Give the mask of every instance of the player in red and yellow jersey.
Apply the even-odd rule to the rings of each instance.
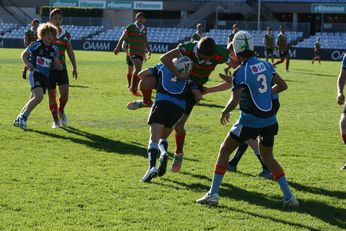
[[[178,47],[164,54],[161,58],[161,62],[173,73],[179,78],[183,78],[182,74],[178,72],[174,65],[172,60],[181,56],[188,56],[193,62],[193,66],[190,78],[197,86],[200,91],[200,94],[204,94],[226,90],[230,88],[231,84],[227,82],[224,82],[215,86],[207,88],[203,86],[209,79],[210,75],[217,65],[228,62],[229,60],[229,51],[222,46],[216,44],[212,38],[204,37],[197,41],[189,42],[178,45]],[[175,131],[176,149],[174,159],[171,167],[172,172],[177,172],[180,170],[183,157],[183,148],[186,132],[184,127],[193,107],[198,100],[191,92],[188,98],[186,108],[183,116],[179,123],[174,127]],[[141,76],[140,72],[140,77],[142,77],[140,85],[143,96],[143,100],[138,100],[128,103],[128,109],[133,110],[143,107],[148,107],[152,105],[151,96],[152,89],[156,86],[156,79],[145,76]],[[227,76],[219,74],[223,78]]]
[[[144,13],[140,12],[135,15],[135,22],[128,25],[125,29],[116,46],[114,50],[114,54],[116,55],[121,51],[122,43],[127,37],[128,41],[128,52],[134,66],[134,70],[132,74],[132,82],[130,88],[131,93],[136,96],[140,96],[140,94],[137,90],[139,81],[138,75],[141,70],[143,62],[145,58],[146,50],[150,54],[150,49],[149,44],[147,38],[147,28],[143,24],[145,21]]]
[[[51,111],[54,121],[52,128],[56,128],[62,126],[66,126],[68,121],[64,109],[66,104],[68,100],[69,88],[69,81],[66,66],[65,52],[66,50],[73,67],[72,74],[74,79],[77,79],[78,75],[76,61],[73,49],[71,43],[71,35],[65,30],[61,27],[63,18],[63,12],[59,9],[53,9],[50,13],[49,19],[52,24],[58,28],[58,34],[57,39],[53,40],[52,44],[59,48],[59,61],[63,66],[63,70],[51,70],[50,77],[50,82],[51,84],[49,92],[49,107]],[[56,94],[56,85],[58,85],[60,94],[59,99],[59,106],[57,105]]]
[[[280,26],[279,31],[280,29],[280,33],[278,34],[277,41],[277,47],[279,55],[279,60],[278,60],[272,65],[276,66],[278,64],[282,63],[286,58],[286,72],[288,72],[289,68],[290,57],[289,56],[289,47],[287,41],[287,36],[285,32],[285,30],[283,26]]]

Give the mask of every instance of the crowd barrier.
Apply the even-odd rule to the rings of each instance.
[[[72,40],[72,45],[75,50],[103,51],[113,51],[116,45],[117,41],[106,41],[84,40]],[[292,59],[296,59],[311,60],[314,56],[314,52],[313,48],[294,48],[294,47],[290,49],[290,56]],[[343,56],[346,51],[345,47],[344,49],[321,49],[321,59],[324,60],[335,60],[333,61],[341,60]],[[150,43],[151,51],[154,53],[164,53],[176,47],[178,44],[170,43]],[[23,48],[23,39],[0,39],[0,48]],[[256,47],[256,51],[260,57],[264,57],[264,47]]]

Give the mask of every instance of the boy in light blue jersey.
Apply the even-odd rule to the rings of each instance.
[[[341,65],[340,73],[338,78],[337,87],[337,99],[336,97],[337,104],[342,105],[344,104],[343,111],[341,115],[339,123],[340,127],[340,131],[342,139],[345,145],[346,145],[346,110],[345,97],[343,92],[346,80],[346,54],[344,54]],[[346,170],[346,164],[340,169],[345,170]]]
[[[22,59],[26,66],[29,71],[29,81],[31,89],[30,97],[27,103],[25,104],[20,113],[14,121],[13,125],[20,128],[24,130],[27,128],[27,120],[31,112],[42,100],[44,94],[49,87],[49,77],[51,66],[53,65],[57,68],[61,68],[58,57],[59,55],[59,51],[57,47],[51,45],[51,41],[55,38],[58,32],[56,27],[49,23],[45,23],[40,25],[37,30],[39,40],[30,44],[22,53]]]
[[[150,138],[148,148],[149,168],[141,180],[141,182],[150,182],[153,177],[164,175],[166,171],[168,156],[167,150],[168,146],[166,139],[171,132],[175,125],[179,122],[182,117],[186,107],[186,99],[188,91],[192,88],[192,92],[199,90],[188,78],[188,75],[179,78],[172,73],[164,64],[157,64],[154,68],[150,68],[140,73],[140,77],[149,76],[154,76],[157,80],[157,91],[154,104],[153,105],[149,116],[148,123],[150,126]],[[192,67],[192,62],[187,56],[183,56],[173,61],[174,64],[181,73],[187,73],[191,71]],[[159,166],[156,169],[156,159],[160,151],[161,152]]]
[[[230,132],[226,137],[220,148],[219,154],[215,165],[213,178],[211,187],[208,193],[195,202],[202,204],[217,205],[219,197],[219,189],[224,175],[227,169],[227,164],[230,154],[243,142],[251,138],[254,139],[260,137],[259,147],[262,160],[272,173],[273,178],[277,181],[283,193],[284,201],[283,208],[296,208],[300,204],[290,191],[283,169],[273,157],[274,136],[278,133],[278,126],[276,118],[277,109],[273,104],[273,95],[287,89],[286,83],[278,74],[274,72],[273,66],[268,62],[257,59],[254,52],[254,43],[251,35],[247,32],[243,31],[239,31],[235,36],[233,40],[233,48],[235,53],[242,62],[238,69],[234,73],[232,96],[223,110],[220,121],[222,125],[226,125],[229,121],[230,112],[235,109],[238,104],[240,105],[240,116],[237,122],[233,126]]]

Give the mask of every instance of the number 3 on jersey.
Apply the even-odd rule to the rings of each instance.
[[[259,88],[258,89],[260,93],[264,93],[268,90],[268,86],[266,76],[263,74],[261,74],[257,76],[257,81],[261,83],[261,87]]]

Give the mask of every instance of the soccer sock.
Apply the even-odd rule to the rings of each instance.
[[[289,66],[290,60],[288,58],[286,61],[286,70],[288,71],[289,70]]]
[[[64,110],[64,108],[67,102],[67,100],[63,99],[60,97],[59,98],[59,112],[65,111]]]
[[[167,153],[168,147],[168,143],[166,139],[165,138],[161,138],[158,145],[159,147],[159,149],[161,153],[161,155],[168,155]]]
[[[176,149],[175,153],[178,154],[184,153],[183,152],[184,141],[185,139],[186,133],[185,133],[182,135],[177,135],[175,132],[174,136],[176,143]]]
[[[342,139],[345,145],[346,145],[346,134],[342,134]]]
[[[59,119],[57,113],[57,105],[55,104],[53,105],[49,105],[50,110],[52,114],[53,118],[54,121],[58,121]]]
[[[235,154],[229,162],[229,165],[236,166],[237,166],[238,163],[247,149],[248,148],[248,144],[244,142],[242,143],[241,143],[237,149]]]
[[[219,193],[219,188],[223,179],[225,172],[226,174],[227,166],[223,166],[215,164],[214,171],[214,173],[211,187],[209,191],[209,192],[211,195],[217,193]]]
[[[132,86],[131,85],[131,83],[132,73],[128,73],[127,75],[128,87]]]
[[[28,118],[30,114],[31,113],[26,111],[24,112],[20,115],[25,121],[27,121]]]
[[[292,198],[293,195],[292,194],[289,188],[289,186],[283,170],[284,169],[281,169],[277,171],[272,173],[274,179],[279,185],[284,195],[284,200],[288,200]]]
[[[143,97],[143,102],[146,104],[151,105],[152,103],[151,97],[152,95],[152,91],[151,89],[149,90],[141,90]]]
[[[159,148],[157,143],[151,142],[150,142],[148,146],[148,151],[149,165],[149,169],[151,169],[151,168],[156,166],[156,160],[159,152]]]

